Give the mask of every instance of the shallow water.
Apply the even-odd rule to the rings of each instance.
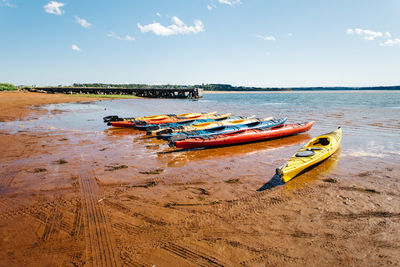
[[[183,182],[204,178],[229,180],[238,177],[253,177],[256,183],[261,184],[271,178],[275,169],[312,137],[334,130],[340,125],[343,129],[343,139],[340,153],[305,176],[319,177],[321,170],[350,179],[367,170],[394,168],[400,159],[400,92],[384,92],[368,91],[366,92],[283,93],[251,94],[206,94],[201,100],[157,99],[131,99],[98,101],[90,103],[74,103],[49,105],[41,107],[48,111],[46,115],[24,121],[1,123],[0,129],[14,133],[20,131],[38,131],[56,135],[61,134],[70,134],[69,140],[78,145],[74,148],[76,153],[90,157],[95,161],[103,157],[103,161],[126,164],[140,170],[152,168],[164,168],[164,181],[172,183],[177,182],[177,173]],[[229,147],[173,153],[163,153],[171,151],[165,142],[145,137],[141,132],[129,129],[111,129],[103,123],[102,116],[117,115],[124,117],[193,112],[205,112],[214,111],[236,115],[255,115],[259,117],[288,117],[287,123],[296,123],[312,120],[316,122],[312,130],[305,134],[269,141]],[[88,146],[80,145],[85,140],[90,140],[92,145]],[[132,176],[122,177],[118,179],[131,182]],[[101,148],[107,149],[99,152]]]

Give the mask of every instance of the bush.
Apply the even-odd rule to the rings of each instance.
[[[10,91],[17,90],[18,88],[11,84],[7,83],[0,83],[0,91]]]

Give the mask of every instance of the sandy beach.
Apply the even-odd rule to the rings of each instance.
[[[160,140],[145,140],[140,132],[128,129],[110,130],[101,133],[60,130],[56,132],[32,130],[23,126],[24,121],[33,122],[42,116],[64,115],[62,111],[42,109],[45,104],[97,100],[60,95],[16,92],[0,92],[0,120],[5,126],[21,121],[15,132],[0,125],[0,266],[306,266],[400,266],[400,170],[397,159],[377,162],[369,158],[357,161],[341,160],[339,165],[340,151],[323,163],[285,185],[261,191],[256,191],[273,177],[274,169],[293,153],[282,148],[302,144],[312,137],[307,134],[253,144],[180,154],[151,152],[164,144]]]

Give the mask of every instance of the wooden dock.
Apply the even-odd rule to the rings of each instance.
[[[203,89],[199,88],[179,88],[175,89],[157,88],[113,88],[91,87],[35,87],[30,89],[30,91],[35,92],[49,93],[80,94],[87,94],[110,95],[134,95],[139,97],[160,98],[189,98],[194,99],[201,98]]]

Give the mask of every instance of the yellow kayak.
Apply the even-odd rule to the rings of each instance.
[[[196,117],[200,115],[212,116],[216,114],[218,112],[214,111],[216,112],[202,113],[188,113],[176,115],[176,117],[181,118],[181,117],[190,118]]]
[[[218,112],[211,112],[207,113],[187,113],[175,115],[176,114],[157,115],[149,116],[137,117],[133,117],[121,118],[115,115],[109,116],[103,118],[104,122],[123,121],[137,121],[158,120],[163,120],[171,117],[178,118],[189,118],[187,119],[193,118],[200,117],[198,116],[204,115],[211,116],[216,114]]]
[[[246,119],[228,120],[222,121],[218,122],[218,121],[207,122],[196,124],[189,125],[184,127],[184,129],[180,130],[179,131],[201,130],[209,129],[212,128],[220,126],[231,125],[237,125],[249,123],[254,122],[259,120],[260,119],[249,118],[251,119]],[[267,118],[269,119],[265,119],[265,120],[269,120],[273,118]]]
[[[215,113],[213,113],[208,116],[205,116],[197,120],[204,120],[211,119],[216,121],[213,121],[195,124],[179,125],[175,125],[175,127],[179,127],[180,131],[184,131],[181,129],[183,129],[188,126],[191,126],[198,125],[196,130],[200,130],[200,127],[207,127],[207,125],[225,120],[231,116],[231,113],[223,114],[219,115],[215,115]],[[155,135],[160,132],[168,129],[168,132],[173,132],[171,128],[172,127],[154,127],[154,129],[148,129],[147,134],[148,135]],[[194,118],[194,121],[196,121],[196,118]]]
[[[342,137],[342,129],[339,127],[338,129],[330,133],[325,134],[314,138],[310,141],[293,155],[287,162],[280,167],[276,169],[276,174],[279,175],[284,182],[287,182],[304,170],[326,159],[336,152],[340,145]]]

